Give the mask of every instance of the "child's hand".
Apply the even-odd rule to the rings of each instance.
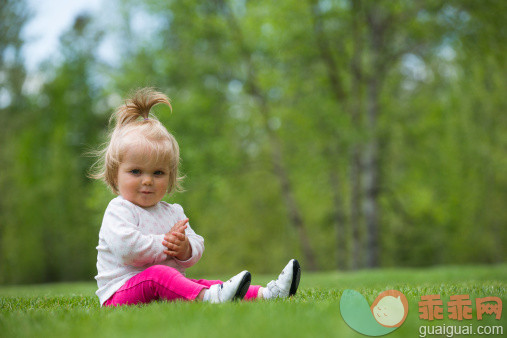
[[[164,239],[162,243],[168,249],[163,251],[168,255],[176,258],[180,260],[186,260],[190,258],[192,253],[191,247],[188,239],[185,233],[189,219],[188,218],[178,222],[173,226],[169,232],[165,234]]]

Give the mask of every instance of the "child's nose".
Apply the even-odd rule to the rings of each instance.
[[[144,175],[143,177],[142,184],[145,185],[151,185],[153,183],[153,179],[152,179],[151,175]]]

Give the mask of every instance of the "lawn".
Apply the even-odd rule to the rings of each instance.
[[[152,337],[156,336],[191,337],[364,337],[349,328],[340,315],[339,301],[344,289],[358,290],[371,304],[380,292],[391,289],[400,290],[409,301],[409,311],[405,324],[386,337],[419,337],[420,326],[469,326],[475,329],[479,326],[501,326],[507,330],[507,315],[503,314],[500,320],[493,319],[494,315],[486,315],[482,321],[476,320],[475,297],[499,296],[506,304],[507,265],[487,266],[450,266],[425,269],[386,269],[351,272],[337,272],[303,273],[299,290],[296,296],[288,300],[252,302],[241,302],[215,305],[206,303],[160,302],[142,306],[111,308],[100,308],[94,293],[97,285],[93,282],[0,287],[0,337]],[[447,315],[446,303],[451,295],[469,294],[473,305],[473,319],[460,321],[448,319],[429,321],[419,319],[418,305],[421,295],[439,294],[444,303],[444,319]],[[264,284],[274,276],[254,276],[252,282]]]

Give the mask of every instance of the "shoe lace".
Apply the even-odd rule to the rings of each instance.
[[[281,290],[277,284],[275,280],[273,280],[267,284],[267,288],[269,289],[272,294],[272,295],[277,296],[281,291]]]

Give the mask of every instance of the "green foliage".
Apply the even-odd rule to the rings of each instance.
[[[0,198],[0,283],[42,282],[89,279],[95,274],[96,243],[103,212],[113,195],[101,184],[85,177],[93,160],[83,154],[105,141],[108,116],[132,88],[150,85],[170,95],[174,112],[161,108],[155,112],[180,143],[185,193],[167,197],[167,201],[182,204],[193,228],[205,238],[206,251],[202,261],[190,270],[198,274],[225,273],[245,268],[261,272],[276,272],[289,258],[296,257],[305,265],[300,239],[291,224],[282,183],[275,171],[273,151],[279,140],[281,159],[319,268],[336,268],[339,239],[344,239],[346,262],[352,261],[352,151],[377,138],[379,142],[378,192],[380,260],[382,266],[422,266],[439,264],[494,263],[505,261],[507,183],[505,150],[507,145],[505,43],[505,6],[504,2],[448,1],[372,1],[214,1],[208,2],[147,0],[138,2],[124,0],[110,5],[112,30],[103,29],[95,17],[80,15],[72,28],[61,37],[60,58],[42,66],[38,75],[43,81],[39,91],[22,90],[26,75],[19,52],[22,44],[19,34],[28,17],[24,2],[2,1],[2,18],[9,18],[8,33],[0,39],[0,120],[4,129],[0,136],[0,187],[4,193]],[[118,62],[113,65],[103,64],[96,51],[107,36],[118,44]],[[378,102],[377,124],[370,128],[364,115],[355,121],[355,110],[361,111]],[[363,214],[360,219],[360,262],[364,261],[366,232]],[[330,72],[331,63],[336,69],[343,91],[338,92]],[[381,46],[375,46],[373,25],[384,33]],[[371,80],[378,80],[378,98],[370,99]],[[139,16],[149,19],[139,28]],[[17,56],[9,64],[7,55]],[[12,100],[3,99],[6,90]]]
[[[39,282],[61,280],[88,279],[96,263],[89,245],[95,241],[99,225],[91,222],[92,216],[85,203],[90,187],[85,176],[92,161],[81,156],[85,150],[85,145],[96,142],[98,130],[96,125],[102,125],[105,119],[93,114],[93,104],[99,97],[90,82],[91,45],[97,41],[85,35],[86,17],[76,19],[76,26],[62,38],[62,51],[66,59],[59,67],[48,70],[49,81],[42,88],[37,97],[30,101],[27,115],[11,138],[10,166],[5,172],[9,178],[7,186],[14,196],[4,196],[3,204],[7,213],[2,215],[1,282],[13,283],[27,281]],[[16,105],[12,105],[5,113],[11,113]]]

